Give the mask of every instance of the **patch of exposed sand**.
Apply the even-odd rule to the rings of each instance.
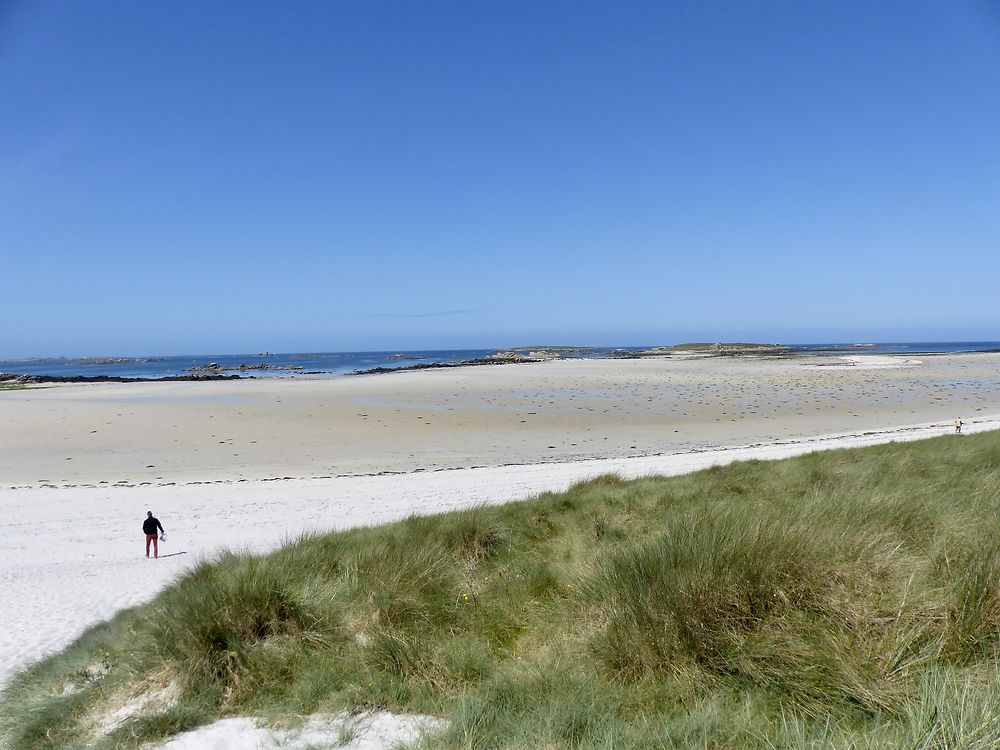
[[[86,729],[96,740],[109,734],[119,727],[143,716],[163,712],[176,703],[177,691],[174,683],[167,681],[158,684],[154,681],[148,681],[137,691],[129,694],[116,696],[99,706],[99,713],[91,717]]]
[[[431,716],[396,714],[388,712],[375,712],[352,716],[310,716],[300,725],[287,728],[269,727],[252,718],[243,717],[224,719],[203,727],[179,734],[163,744],[155,746],[156,750],[246,750],[251,747],[260,750],[312,750],[316,748],[336,747],[342,750],[383,750],[417,742],[422,736],[442,731],[447,726],[444,721]]]

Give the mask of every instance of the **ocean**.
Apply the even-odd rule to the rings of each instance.
[[[0,361],[0,372],[33,375],[84,377],[103,376],[150,379],[191,375],[193,371],[216,365],[219,374],[238,374],[244,377],[339,376],[376,368],[401,368],[415,365],[448,364],[483,358],[495,353],[498,349],[466,349],[462,350],[432,350],[377,352],[283,353],[183,355],[133,357],[43,358]],[[1000,350],[1000,342],[905,342],[899,343],[827,344],[807,344],[791,345],[792,350],[806,354],[844,355],[853,353],[890,354],[946,353]],[[641,346],[599,347],[563,355],[568,357],[605,358],[618,353],[640,351],[651,347]]]

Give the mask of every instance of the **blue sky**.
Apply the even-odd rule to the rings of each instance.
[[[0,356],[487,347],[529,343],[654,344],[693,339],[754,339],[770,341],[1000,339],[1000,8],[987,0],[648,2],[192,2],[0,0]]]

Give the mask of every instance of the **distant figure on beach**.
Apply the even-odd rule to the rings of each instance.
[[[955,432],[956,434],[960,434],[962,430],[963,424],[962,419],[957,419],[954,424]]]
[[[147,516],[142,525],[142,530],[146,537],[146,557],[149,557],[150,542],[153,546],[154,558],[158,558],[158,531],[164,533],[164,530],[159,520],[153,516],[152,511],[148,511]]]

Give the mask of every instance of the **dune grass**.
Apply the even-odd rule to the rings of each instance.
[[[1000,747],[1000,432],[814,454],[777,462],[746,462],[679,477],[625,481],[608,476],[530,501],[405,520],[399,523],[305,538],[264,557],[232,553],[200,566],[145,607],[123,612],[17,678],[1,696],[0,727],[12,748],[130,747],[228,715],[258,715],[280,720],[311,713],[381,708],[437,714],[451,721],[449,730],[426,742],[436,748],[896,748],[966,750]],[[99,735],[99,719],[144,696],[170,694],[164,698]]]

